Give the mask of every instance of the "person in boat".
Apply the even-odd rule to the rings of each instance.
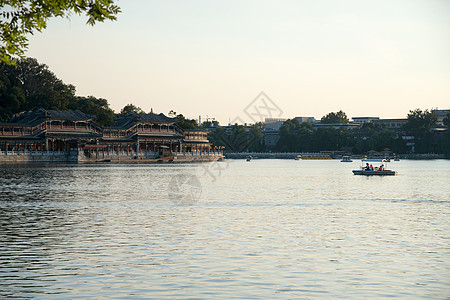
[[[383,169],[384,165],[382,163],[381,165],[378,169],[378,171],[383,171]]]
[[[369,162],[368,164],[367,162],[364,170],[370,170]]]
[[[370,170],[373,171],[374,169],[373,170],[373,166],[374,165],[370,164]]]

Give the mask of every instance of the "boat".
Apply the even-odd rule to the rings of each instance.
[[[352,162],[351,156],[343,156],[341,160],[341,162]]]
[[[302,156],[301,155],[297,155],[295,158],[295,160],[302,160]]]
[[[377,161],[373,159],[362,159],[362,164],[360,169],[358,170],[352,170],[353,174],[355,175],[376,176],[394,176],[398,174],[398,172],[396,171],[387,169],[387,160],[383,159],[382,160],[378,160],[378,162],[382,162],[380,167],[371,167],[372,165],[367,162],[371,161],[369,162]]]

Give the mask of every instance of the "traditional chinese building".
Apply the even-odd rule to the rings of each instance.
[[[208,132],[204,130],[203,130],[184,129],[185,135],[183,139],[182,150],[184,152],[200,151],[201,152],[209,151],[211,145],[209,141],[207,136]]]
[[[19,160],[13,156],[23,155],[21,160],[26,160],[25,155],[29,155],[29,160],[87,161],[92,160],[99,161],[137,159],[154,159],[164,157],[169,157],[173,159],[194,161],[216,160],[217,153],[210,153],[210,144],[207,137],[208,132],[201,130],[185,130],[176,125],[177,119],[168,117],[163,114],[138,114],[132,113],[116,118],[115,123],[111,126],[103,128],[93,121],[94,116],[86,114],[80,111],[62,111],[39,109],[39,110],[22,114],[14,119],[12,123],[0,123],[0,160]],[[55,159],[55,155],[67,156],[67,160],[63,157]],[[48,157],[50,152],[52,159]],[[4,158],[9,155],[8,159]]]
[[[84,144],[93,143],[102,136],[102,128],[93,121],[94,116],[88,115],[80,111],[62,111],[39,109],[39,110],[22,114],[16,117],[13,123],[0,123],[0,150],[5,151],[68,151]]]
[[[138,151],[143,150],[157,152],[161,155],[166,155],[172,152],[181,152],[184,135],[184,131],[180,127],[176,125],[177,119],[167,117],[163,114],[136,114],[131,112],[126,115],[119,117],[115,119],[115,124],[104,128],[103,135],[100,143],[105,145],[113,150],[120,150],[124,149]]]

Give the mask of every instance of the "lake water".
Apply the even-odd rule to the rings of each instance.
[[[68,299],[85,298],[155,298],[385,298],[450,298],[450,160],[391,162],[388,167],[399,171],[398,176],[380,177],[353,176],[351,170],[359,167],[359,162],[343,163],[336,161],[256,160],[249,162],[234,160],[219,163],[146,165],[136,164],[74,165],[0,165],[0,298]]]

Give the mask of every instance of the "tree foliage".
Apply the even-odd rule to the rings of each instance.
[[[211,143],[216,146],[224,147],[225,151],[238,152],[255,152],[264,151],[265,149],[263,141],[264,141],[264,135],[262,131],[263,123],[259,122],[247,126],[236,124],[226,127],[217,127],[213,129],[209,135],[209,139]]]
[[[320,122],[323,124],[334,124],[345,123],[349,123],[349,120],[346,114],[346,113],[341,110],[337,112],[331,112],[325,116],[322,117]]]
[[[84,14],[87,18],[87,24],[93,25],[97,22],[102,22],[106,20],[116,20],[118,12],[120,14],[120,8],[114,4],[114,0],[60,0],[56,1],[52,0],[0,0],[0,61],[9,64],[15,64],[16,62],[13,57],[24,57],[24,53],[28,46],[28,40],[27,36],[36,32],[40,32],[46,28],[49,19],[55,17],[63,17],[67,18],[74,14],[80,15]]]
[[[404,141],[395,132],[388,130],[377,124],[366,123],[360,129],[351,130],[344,128],[325,127],[314,128],[312,123],[301,123],[295,119],[289,119],[284,122],[280,129],[280,137],[275,150],[285,152],[307,152],[336,151],[351,147],[355,153],[365,153],[370,150],[381,151],[386,148],[390,148],[398,153],[405,153],[406,149]]]
[[[415,150],[420,153],[427,152],[433,152],[433,140],[432,129],[436,126],[437,120],[436,113],[432,110],[423,110],[419,109],[411,110],[407,116],[407,121],[402,128],[410,135],[415,136]]]
[[[213,128],[217,127],[218,125],[219,127],[219,122],[215,120],[209,121],[210,120],[202,122],[201,126],[200,127],[204,129]]]
[[[95,122],[102,126],[109,126],[113,124],[115,115],[114,111],[110,108],[107,100],[102,98],[97,98],[93,96],[89,96],[87,97],[77,97],[75,101],[71,102],[68,106],[68,109],[76,110],[77,109],[83,112],[89,114],[96,116]]]
[[[16,67],[5,63],[0,63],[0,122],[8,122],[14,114],[26,111],[34,110],[39,108],[59,110],[74,110],[78,109],[88,114],[96,115],[96,122],[103,126],[112,125],[115,112],[110,108],[107,100],[100,98],[98,99],[92,96],[86,97],[78,97],[74,94],[76,90],[74,86],[70,84],[66,84],[53,73],[49,69],[45,64],[40,64],[35,58],[28,58],[24,60],[16,60]]]
[[[447,113],[446,117],[443,119],[443,123],[445,127],[446,126],[448,128],[450,124],[450,113]]]
[[[419,109],[411,110],[407,116],[407,121],[404,125],[404,129],[410,134],[417,137],[422,137],[430,133],[435,126],[437,122],[437,118],[436,113],[432,110],[427,110],[427,109],[423,111]]]
[[[139,107],[138,107],[133,104],[128,104],[122,108],[119,114],[120,115],[125,115],[131,112],[138,114],[145,114],[145,111]]]
[[[0,108],[2,112],[3,120],[8,119],[15,113],[32,110],[38,108],[63,110],[67,108],[70,103],[76,100],[75,91],[75,87],[69,84],[65,84],[62,80],[58,79],[54,73],[50,71],[45,64],[39,64],[36,59],[28,58],[25,60],[18,60],[16,66],[12,66],[5,63],[0,63]]]
[[[179,114],[175,116],[178,120],[177,124],[182,128],[185,129],[198,129],[198,122],[194,119],[187,119],[184,115],[180,114]]]

